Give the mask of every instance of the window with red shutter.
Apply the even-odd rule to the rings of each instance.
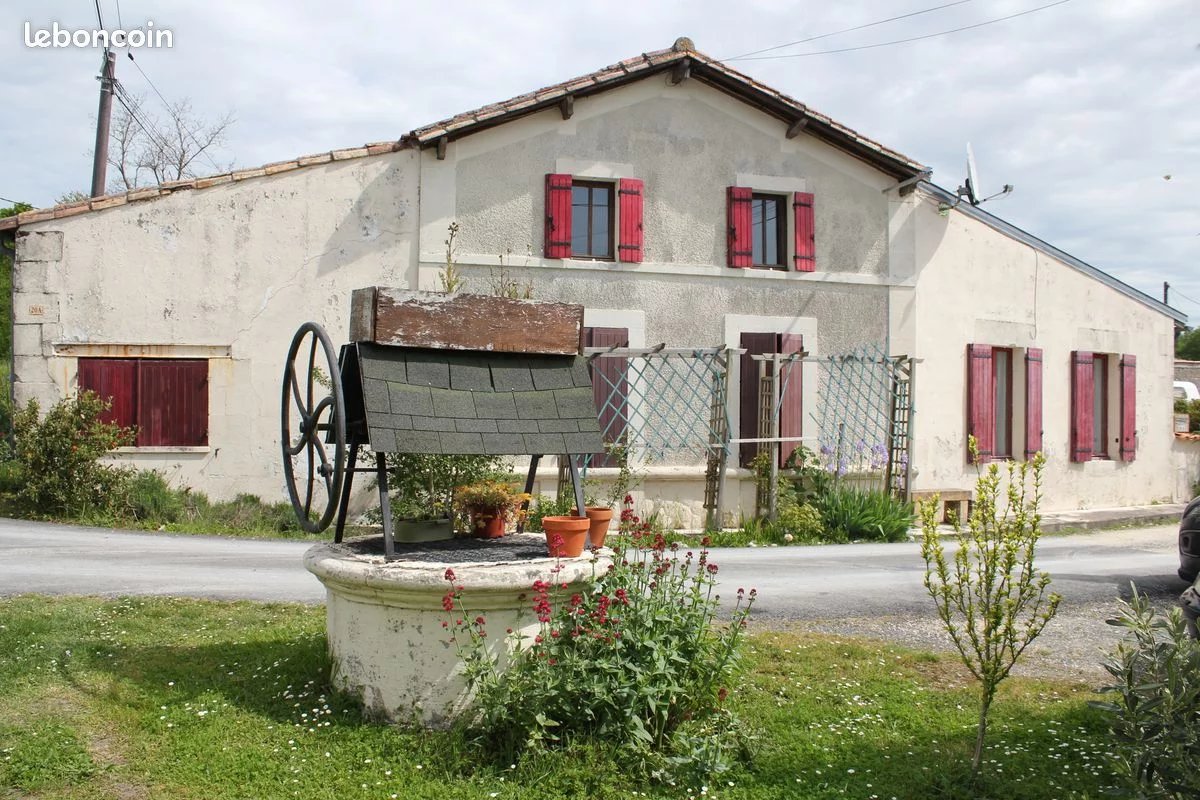
[[[641,179],[623,178],[618,181],[619,209],[619,225],[620,231],[618,249],[619,260],[628,263],[641,263],[643,259],[643,205],[644,185]]]
[[[728,263],[730,267],[745,268],[753,266],[753,255],[752,188],[732,186],[727,188],[727,211],[728,231],[727,235]]]
[[[628,358],[604,357],[591,360],[589,365],[601,433],[606,444],[624,442],[629,417],[628,400]],[[591,347],[629,347],[629,334],[626,328],[584,327],[584,346]],[[604,453],[593,454],[590,463],[593,467],[619,467],[617,460]]]
[[[105,419],[127,427],[136,427],[137,433],[135,444],[139,446],[203,446],[207,444],[208,420],[208,361],[203,359],[122,359],[80,358],[78,364],[78,383],[80,390],[91,390],[112,399],[113,406]]]
[[[545,210],[544,253],[546,258],[570,258],[572,250],[572,176],[568,174],[547,174],[545,180]]]
[[[1025,456],[1026,460],[1033,458],[1043,447],[1042,397],[1043,393],[1043,351],[1039,348],[1030,348],[1026,349],[1025,364]]]
[[[1074,351],[1072,355],[1071,388],[1071,461],[1082,462],[1091,460],[1093,456],[1094,396],[1094,385],[1093,356],[1092,352]]]
[[[1120,445],[1120,460],[1127,462],[1135,461],[1137,443],[1136,428],[1136,358],[1133,354],[1122,355],[1120,362],[1121,420]]]
[[[978,458],[982,461],[990,460],[994,454],[995,418],[992,349],[991,345],[969,344],[967,348],[967,404],[968,408],[967,433],[975,438]],[[968,445],[968,460],[970,454]]]
[[[815,238],[814,215],[814,194],[804,192],[796,192],[793,199],[794,215],[794,267],[796,271],[805,272],[815,272]]]

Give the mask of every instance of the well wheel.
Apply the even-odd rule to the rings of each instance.
[[[338,363],[332,342],[322,326],[308,321],[297,330],[287,356],[282,386],[281,409],[281,448],[288,492],[299,523],[305,531],[316,533],[327,529],[337,511],[345,473],[346,443],[345,403]]]

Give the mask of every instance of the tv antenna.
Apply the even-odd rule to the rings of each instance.
[[[987,201],[1010,194],[1014,187],[1010,184],[1005,184],[1001,191],[986,197],[980,197],[980,183],[974,155],[971,144],[967,142],[966,147],[966,170],[967,174],[964,185],[959,187],[956,192],[958,199],[954,205],[965,199],[973,206],[978,206]]]

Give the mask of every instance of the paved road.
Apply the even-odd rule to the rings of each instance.
[[[214,598],[321,603],[324,589],[303,567],[300,560],[309,543],[140,533],[0,519],[0,595],[30,592],[58,594],[168,594]],[[714,550],[712,560],[718,564],[722,590],[730,599],[738,586],[758,588],[757,617],[782,619],[834,619],[840,617],[928,613],[929,601],[922,586],[923,562],[916,544],[896,544]],[[1039,565],[1054,575],[1054,585],[1069,606],[1108,601],[1126,590],[1131,579],[1156,594],[1179,593],[1186,585],[1174,575],[1177,566],[1175,525],[1169,525],[1060,537],[1048,536],[1041,542]]]

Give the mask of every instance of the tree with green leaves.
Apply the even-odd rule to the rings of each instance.
[[[1200,328],[1195,328],[1180,336],[1176,341],[1176,349],[1175,354],[1177,359],[1200,361]]]
[[[922,554],[926,563],[925,585],[936,604],[939,616],[962,660],[981,687],[979,719],[971,770],[972,780],[978,779],[990,711],[998,688],[1029,644],[1038,636],[1056,612],[1062,597],[1049,591],[1050,575],[1035,569],[1034,557],[1041,530],[1039,508],[1044,457],[1040,452],[1029,462],[1008,462],[1007,486],[1002,495],[1000,467],[993,462],[978,476],[974,506],[966,528],[954,521],[954,551],[948,555],[938,532],[937,499],[921,504]],[[969,443],[972,459],[979,464],[975,440],[972,436]]]

